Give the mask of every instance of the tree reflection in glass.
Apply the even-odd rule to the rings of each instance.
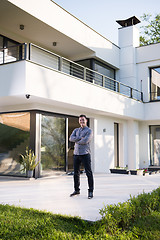
[[[52,174],[54,170],[55,171],[64,171],[65,169],[65,118],[61,118],[50,116],[42,115],[41,122],[41,159],[42,175],[45,174]]]

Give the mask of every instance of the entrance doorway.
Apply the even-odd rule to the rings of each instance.
[[[79,127],[78,117],[68,117],[49,114],[41,114],[41,155],[40,172],[40,176],[44,176],[61,174],[67,172],[72,172],[73,170],[73,159],[74,143],[70,142],[69,138],[71,134],[74,129]]]
[[[65,172],[65,145],[66,141],[65,126],[65,118],[63,117],[59,117],[51,115],[43,114],[41,116],[41,161],[40,166],[41,176],[54,175],[60,173]]]
[[[73,170],[73,156],[74,146],[74,142],[70,142],[69,139],[69,138],[71,134],[75,128],[79,128],[79,124],[78,119],[80,118],[76,117],[69,117],[68,120],[68,164],[67,168],[68,166],[67,170],[68,172],[72,172]]]
[[[119,123],[114,123],[114,166],[116,167],[120,167],[119,158]]]

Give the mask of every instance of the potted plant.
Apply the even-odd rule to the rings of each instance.
[[[124,167],[115,167],[117,168],[110,169],[111,174],[112,173],[121,174],[128,174],[129,173],[129,169],[128,171],[127,167],[122,168]]]
[[[130,170],[131,175],[139,175],[143,176],[143,174],[144,170],[142,169],[137,169],[133,170]]]
[[[25,155],[21,154],[20,155],[20,159],[19,163],[20,163],[22,167],[21,171],[26,171],[26,176],[29,178],[33,177],[33,171],[35,168],[39,163],[39,162],[40,161],[36,162],[36,156],[35,156],[33,151],[27,147],[26,146]]]
[[[143,175],[145,176],[149,175],[149,173],[148,168],[143,168]]]

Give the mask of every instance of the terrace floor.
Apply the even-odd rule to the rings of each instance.
[[[87,197],[87,182],[86,175],[82,173],[81,178],[81,194],[72,198],[68,195],[73,192],[73,176],[64,175],[55,177],[41,178],[34,180],[28,180],[24,178],[17,178],[0,176],[0,204],[7,204],[29,208],[44,210],[51,212],[55,214],[65,214],[73,216],[78,216],[86,220],[95,221],[100,219],[99,209],[103,208],[104,205],[111,204],[115,204],[128,200],[131,196],[139,194],[145,192],[149,192],[159,187],[160,185],[160,174],[151,175],[147,176],[127,175],[117,174],[94,174],[95,185],[94,198],[89,200]]]

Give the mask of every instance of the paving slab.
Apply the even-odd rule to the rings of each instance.
[[[160,186],[160,174],[151,175],[147,176],[127,175],[117,174],[94,174],[95,185],[94,198],[89,200],[87,197],[88,192],[87,179],[85,174],[81,174],[81,194],[77,196],[73,197],[68,196],[73,192],[73,176],[64,175],[62,176],[45,178],[41,178],[34,180],[28,181],[26,178],[0,177],[0,204],[6,204],[48,211],[56,214],[60,214],[74,216],[78,216],[86,220],[95,221],[101,218],[99,211],[105,205],[116,204],[119,202],[123,202],[127,200],[132,196],[145,192],[150,192]]]

